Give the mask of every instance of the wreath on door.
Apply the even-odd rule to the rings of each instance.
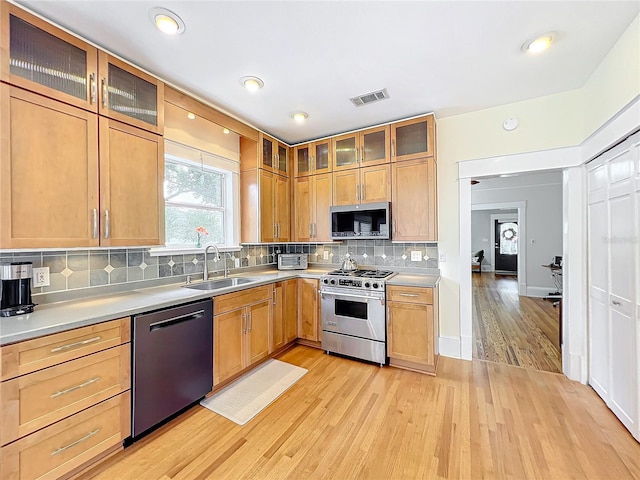
[[[503,231],[502,234],[503,239],[507,240],[508,241],[513,241],[516,236],[516,231],[512,228],[508,228]]]

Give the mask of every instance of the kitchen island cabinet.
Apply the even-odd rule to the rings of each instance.
[[[387,285],[387,353],[389,357],[391,366],[408,369],[435,375],[439,356],[437,343],[438,335],[438,287],[428,288]]]

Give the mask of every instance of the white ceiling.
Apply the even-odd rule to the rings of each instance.
[[[311,1],[104,1],[18,0],[22,4],[128,60],[290,144],[433,111],[439,118],[583,87],[588,78],[640,10],[639,1]],[[187,25],[184,34],[170,38],[156,30],[149,18],[149,9],[158,5],[176,12]],[[551,30],[558,33],[554,47],[538,57],[525,54],[519,49],[526,39]],[[390,99],[356,108],[348,98],[387,87]],[[254,74],[264,81],[265,87],[252,95],[239,84],[240,77]],[[296,124],[288,115],[298,109],[310,114],[306,124]]]

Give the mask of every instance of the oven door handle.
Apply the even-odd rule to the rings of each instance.
[[[335,297],[343,297],[356,298],[362,300],[374,300],[378,299],[384,302],[384,300],[382,297],[361,295],[346,293],[327,292],[321,290],[320,292],[321,296],[327,295],[331,295]]]

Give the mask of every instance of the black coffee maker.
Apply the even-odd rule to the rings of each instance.
[[[0,317],[6,317],[25,314],[32,312],[35,305],[32,301],[31,290],[32,266],[32,262],[15,262],[0,264]]]

